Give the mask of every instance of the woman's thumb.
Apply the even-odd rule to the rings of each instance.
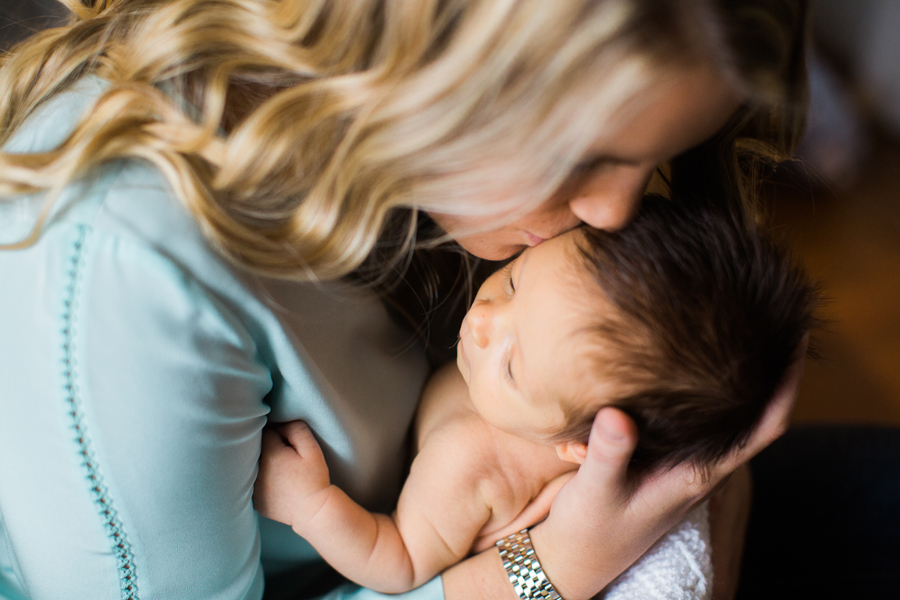
[[[592,484],[618,490],[626,478],[629,462],[637,442],[637,430],[632,420],[620,410],[612,407],[605,407],[599,411],[594,420],[590,435],[585,463],[581,466],[579,475],[587,475]]]

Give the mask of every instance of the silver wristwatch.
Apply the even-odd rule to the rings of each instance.
[[[513,586],[520,599],[524,600],[535,599],[562,600],[544,572],[532,546],[527,528],[496,542],[504,567]]]

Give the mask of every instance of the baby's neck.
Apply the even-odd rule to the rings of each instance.
[[[505,472],[518,474],[511,479],[521,481],[527,480],[543,481],[545,477],[553,477],[567,471],[576,469],[578,465],[560,459],[552,442],[538,438],[532,439],[501,430],[488,423],[479,413],[472,402],[465,382],[456,367],[448,365],[436,373],[431,384],[422,399],[416,421],[416,451],[420,450],[430,436],[436,432],[458,427],[465,431],[483,447],[489,448],[496,460]]]

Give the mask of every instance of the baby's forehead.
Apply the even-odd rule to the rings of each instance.
[[[557,399],[561,403],[570,404],[577,398],[596,395],[598,387],[605,387],[607,379],[599,367],[610,349],[604,334],[608,303],[600,291],[590,286],[574,285],[561,299],[559,310],[554,317],[542,325],[546,334],[540,341],[543,347],[535,354],[543,361],[542,368],[535,369],[531,384],[543,395]],[[532,344],[539,343],[536,336]]]
[[[557,283],[562,289],[560,306],[563,316],[567,318],[573,336],[587,334],[599,323],[606,320],[615,310],[578,246],[566,252],[563,260],[559,260],[557,266]]]
[[[598,380],[598,364],[605,349],[604,326],[610,319],[616,319],[616,313],[592,272],[583,253],[583,234],[579,228],[557,238],[542,258],[522,256],[527,262],[521,266],[526,280],[535,270],[543,273],[533,287],[527,282],[537,297],[528,302],[520,324],[522,328],[520,340],[528,369],[528,387],[544,398],[554,398],[569,405],[574,397],[596,396],[596,387],[605,383]],[[540,268],[534,262],[543,263]]]

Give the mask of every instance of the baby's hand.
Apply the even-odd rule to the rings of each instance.
[[[276,430],[264,430],[259,470],[254,490],[254,507],[263,516],[290,525],[296,530],[315,514],[327,499],[330,483],[329,472],[323,454],[308,425],[302,421],[294,421],[281,426]]]

